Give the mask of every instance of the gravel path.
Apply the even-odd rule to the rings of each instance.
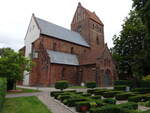
[[[6,97],[7,98],[22,97],[25,96],[34,96],[43,95],[45,93],[43,92],[38,92],[34,93],[27,93],[15,94],[7,94]]]
[[[43,95],[39,95],[37,96],[47,107],[49,109],[54,113],[77,113],[74,108],[70,108],[61,103],[53,98],[49,96],[49,93],[44,93]]]

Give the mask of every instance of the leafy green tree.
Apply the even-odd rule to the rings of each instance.
[[[9,85],[13,85],[12,89],[13,88],[16,88],[16,82],[23,79],[23,73],[26,69],[26,71],[30,71],[31,68],[33,64],[32,61],[31,61],[23,56],[21,53],[18,53],[13,50],[9,48],[1,48],[0,51],[0,77],[6,77],[7,79],[9,87],[8,85],[9,88],[11,86]],[[9,83],[13,83],[11,84],[9,84]]]
[[[144,26],[145,24],[147,28],[150,35],[150,0],[133,0],[133,6],[138,13],[142,20],[144,24]]]
[[[147,37],[145,37],[144,42],[144,49],[141,54],[141,58],[143,58],[142,61],[144,62],[144,66],[143,64],[145,75],[146,75],[150,74],[149,70],[150,66],[150,63],[148,62],[150,58],[150,0],[133,0],[133,6],[137,12],[143,23],[146,27],[147,29],[146,28],[147,32]]]
[[[144,41],[147,35],[146,34],[146,29],[142,22],[140,17],[138,16],[136,11],[131,11],[128,18],[126,18],[124,23],[122,26],[122,31],[121,31],[119,36],[117,36],[115,35],[113,39],[114,43],[114,47],[112,49],[112,53],[115,60],[116,58],[117,63],[119,78],[122,79],[130,79],[135,77],[137,78],[141,78],[142,75],[145,75],[145,70],[147,67],[144,68],[143,66],[145,65],[145,57],[143,56],[144,48]]]

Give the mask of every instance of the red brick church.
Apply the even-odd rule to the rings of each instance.
[[[30,73],[24,71],[24,76],[23,85],[39,85],[46,86],[53,85],[56,81],[63,80],[67,80],[73,85],[79,85],[84,82],[92,81],[96,81],[99,86],[111,86],[114,80],[117,78],[116,73],[116,69],[110,52],[107,46],[104,41],[104,25],[97,15],[93,12],[90,11],[85,8],[79,3],[71,24],[71,30],[69,30],[60,26],[39,18],[33,15],[32,15],[31,19],[25,38],[25,46],[20,50],[24,51],[25,56],[31,58],[36,64],[32,69]]]

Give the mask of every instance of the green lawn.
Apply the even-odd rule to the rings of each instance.
[[[39,90],[33,89],[20,88],[16,88],[19,89],[23,90],[21,91],[23,92],[7,92],[7,94],[17,94],[20,93],[18,94],[23,93],[28,93],[37,92],[41,92]]]
[[[47,108],[38,98],[34,96],[29,96],[31,97],[22,97],[12,98],[6,99],[5,104],[4,102],[4,106],[1,113],[53,113],[51,112],[47,109]]]

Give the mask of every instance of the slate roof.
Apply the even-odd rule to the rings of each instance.
[[[91,47],[89,45],[79,33],[72,31],[62,27],[49,22],[39,18],[35,17],[36,20],[41,30],[41,34],[42,34],[54,37],[58,39],[64,40],[67,41],[80,45],[87,47]]]
[[[77,56],[73,54],[65,53],[56,51],[48,50],[47,51],[47,52],[50,58],[51,63],[62,64],[71,65],[75,65],[75,66],[79,65],[79,62]]]

